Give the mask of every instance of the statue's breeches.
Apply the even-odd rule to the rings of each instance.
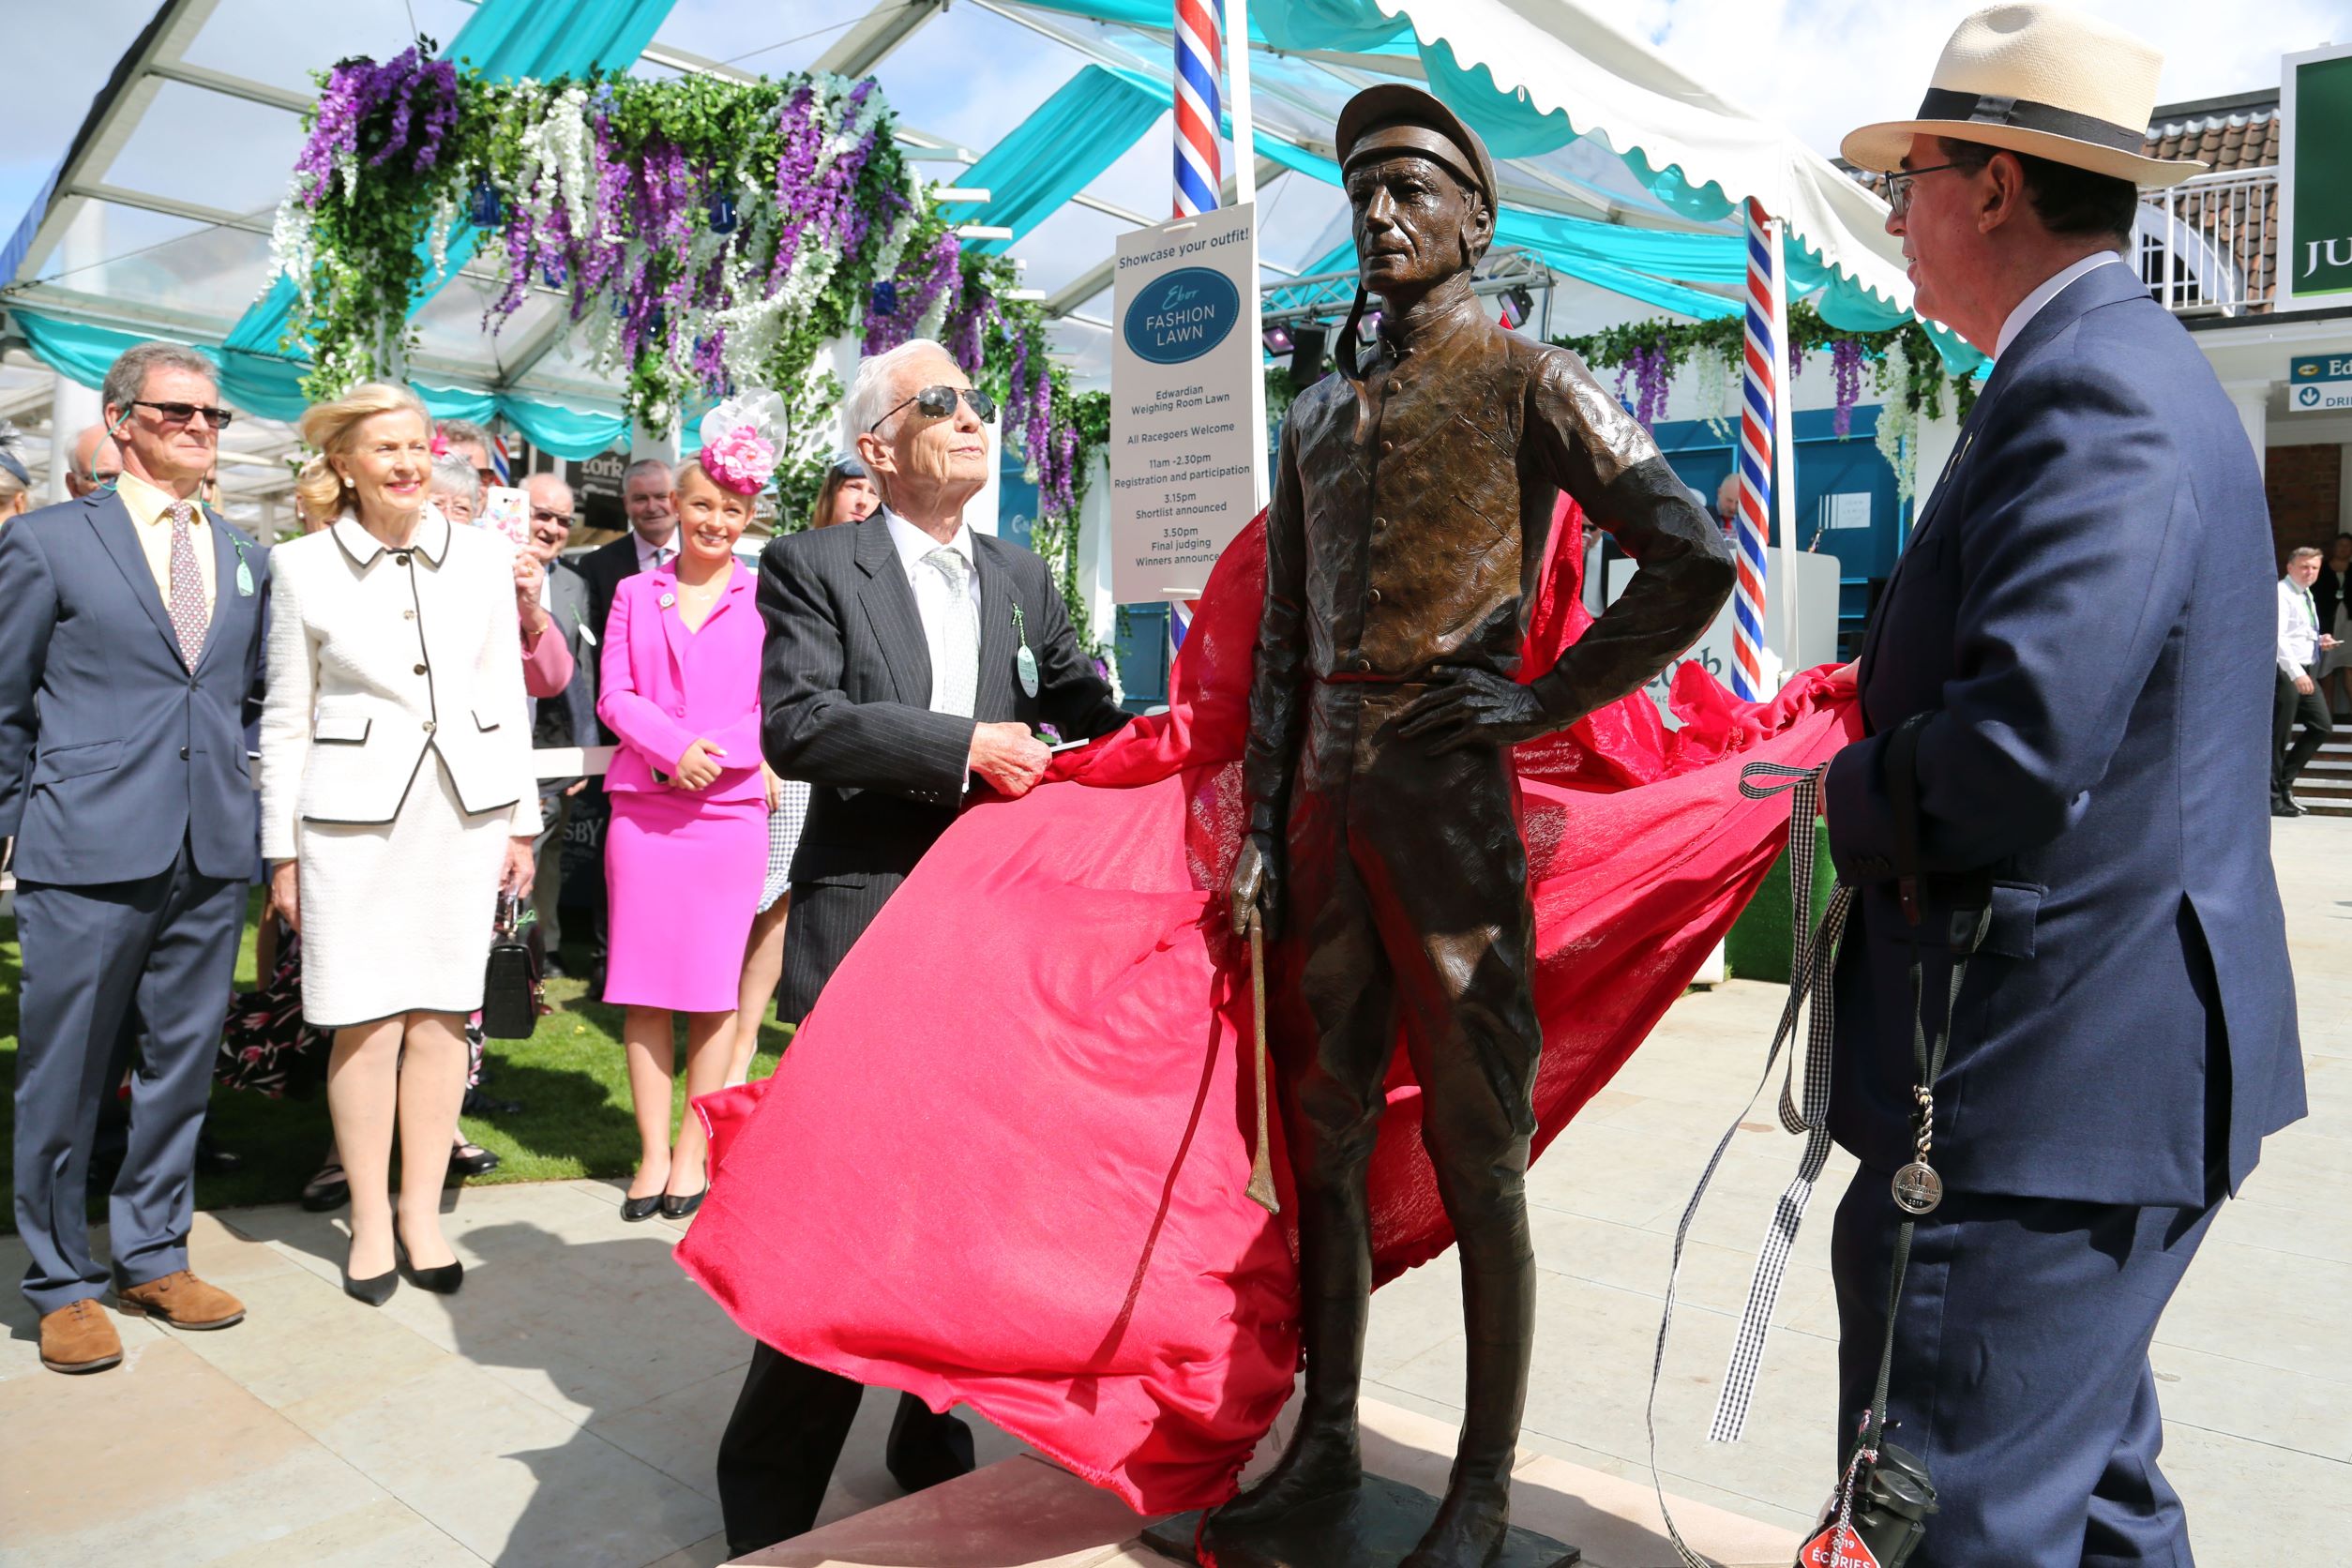
[[[1469,1270],[1510,1273],[1531,1259],[1522,1195],[1534,1119],[1530,1096],[1542,1042],[1532,999],[1533,922],[1508,759],[1495,748],[1475,746],[1434,756],[1394,735],[1395,717],[1426,684],[1314,682],[1309,687],[1307,733],[1294,777],[1287,837],[1287,934],[1279,972],[1293,1003],[1275,1044],[1289,1104],[1294,1171],[1308,1197],[1361,1193],[1399,1022],[1424,1097],[1423,1134]]]

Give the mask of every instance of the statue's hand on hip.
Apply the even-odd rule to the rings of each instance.
[[[1549,732],[1559,725],[1531,688],[1486,671],[1450,666],[1436,672],[1430,689],[1406,706],[1398,717],[1397,735],[1420,743],[1430,752],[1442,752],[1471,745],[1508,746]]]
[[[1256,910],[1260,915],[1264,933],[1270,938],[1277,934],[1280,922],[1280,848],[1271,835],[1254,833],[1244,836],[1229,883],[1229,912],[1235,936],[1246,936],[1251,911]]]

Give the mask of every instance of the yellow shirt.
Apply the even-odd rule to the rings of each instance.
[[[167,611],[172,601],[171,559],[173,531],[168,509],[180,498],[126,471],[117,480],[117,493],[130,515],[138,538]],[[208,519],[203,504],[191,496],[192,515],[188,528],[208,617],[216,602],[217,565]]]

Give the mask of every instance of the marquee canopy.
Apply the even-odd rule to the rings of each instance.
[[[746,35],[751,8],[622,0],[362,0],[324,12],[305,0],[162,0],[99,91],[55,173],[0,253],[8,339],[74,379],[90,382],[117,333],[175,337],[219,352],[257,412],[283,413],[294,367],[279,358],[268,302],[270,215],[293,165],[312,70],[343,54],[391,55],[420,27],[479,69],[519,77],[617,68],[650,77],[807,68],[876,75],[901,119],[901,141],[932,179],[988,195],[952,210],[1020,263],[1060,323],[1056,347],[1082,381],[1107,375],[1109,259],[1117,232],[1164,216],[1169,202],[1170,0],[904,0],[803,6]],[[1537,255],[1565,284],[1635,302],[1631,313],[1731,314],[1744,265],[1735,206],[1750,195],[1788,220],[1799,246],[1790,279],[1836,325],[1868,329],[1903,321],[1910,297],[1879,200],[1788,135],[1689,77],[1581,0],[1255,0],[1249,10],[1265,279],[1348,265],[1346,210],[1329,138],[1339,106],[1360,87],[1386,78],[1424,83],[1481,130],[1499,158],[1506,208],[1502,240]],[[612,428],[617,400],[574,348],[551,293],[539,294],[493,339],[479,324],[492,287],[487,267],[466,266],[417,304],[413,377],[472,413],[502,412],[554,450],[587,450]]]

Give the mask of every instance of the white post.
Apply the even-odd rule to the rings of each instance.
[[[2259,470],[2267,472],[2268,429],[2271,384],[2267,380],[2259,382],[2229,382],[2224,386],[2246,431]]]
[[[101,396],[97,389],[86,387],[61,373],[53,373],[51,412],[51,457],[45,498],[51,505],[69,499],[66,477],[73,462],[73,448],[82,429],[102,421]]]
[[[1110,503],[1109,460],[1108,451],[1097,449],[1092,456],[1081,482],[1077,558],[1078,594],[1097,637],[1107,644],[1111,641],[1117,604],[1110,583]]]
[[[1261,294],[1259,287],[1257,216],[1254,211],[1257,189],[1247,0],[1225,0],[1225,44],[1236,204],[1253,206],[1250,286],[1244,294],[1242,326],[1252,345],[1262,341]],[[1261,369],[1249,378],[1252,483],[1254,505],[1263,508],[1270,497],[1267,454],[1264,377]]]
[[[1773,368],[1774,431],[1772,491],[1777,518],[1777,542],[1784,555],[1778,584],[1780,679],[1784,681],[1798,669],[1798,598],[1796,553],[1801,547],[1796,480],[1796,439],[1793,388],[1795,357],[1790,352],[1787,269],[1789,250],[1787,219],[1775,217],[1771,219],[1772,339],[1783,362]]]

